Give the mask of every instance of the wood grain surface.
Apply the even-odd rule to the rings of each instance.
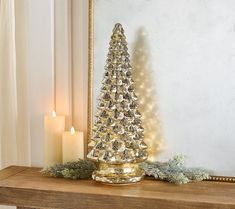
[[[216,209],[235,209],[235,183],[214,182],[206,181],[196,183],[192,183],[184,185],[174,185],[166,182],[150,180],[144,180],[137,184],[122,186],[114,186],[101,184],[91,180],[72,180],[47,177],[42,176],[39,168],[10,167],[0,172],[0,204],[15,205],[19,207],[39,208],[78,209],[142,209],[140,208],[149,209],[194,209],[198,208],[203,209],[211,208]]]

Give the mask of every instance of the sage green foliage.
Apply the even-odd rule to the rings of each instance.
[[[172,183],[179,184],[185,184],[194,181],[201,181],[209,178],[209,174],[206,170],[198,168],[184,168],[184,162],[185,158],[181,155],[178,155],[166,162],[144,162],[139,165],[145,170],[147,176],[152,176],[157,179],[162,180],[168,181]],[[41,171],[45,175],[56,177],[61,177],[71,179],[91,179],[92,174],[97,168],[96,164],[90,160],[83,160],[79,159],[78,161],[65,163],[66,164],[58,164],[48,168]]]
[[[78,161],[72,162],[68,162],[64,164],[57,164],[55,165],[42,170],[42,173],[45,175],[56,177],[61,177],[71,179],[90,179],[92,175],[92,172],[97,168],[95,163],[93,161],[89,160],[85,160],[79,159]]]
[[[152,176],[157,179],[164,180],[172,183],[179,184],[185,184],[194,181],[201,181],[209,178],[209,174],[206,170],[199,168],[188,168],[184,167],[184,165],[185,157],[181,155],[178,155],[166,162],[145,162],[141,163],[141,167],[145,170],[146,175],[151,176]]]

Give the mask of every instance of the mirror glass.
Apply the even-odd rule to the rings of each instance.
[[[187,156],[187,166],[202,167],[212,170],[215,175],[235,176],[235,163],[234,159],[235,145],[235,12],[235,1],[183,0],[174,1],[166,0],[94,0],[94,51],[93,112],[96,113],[97,99],[100,92],[108,50],[110,38],[115,23],[121,23],[124,28],[132,63],[136,92],[140,102],[139,109],[143,116],[143,123],[145,130],[145,140],[149,146],[149,160],[165,160],[177,154],[182,154]]]

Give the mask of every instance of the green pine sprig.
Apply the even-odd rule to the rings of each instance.
[[[46,168],[41,171],[43,175],[45,175],[55,177],[61,177],[71,179],[90,179],[92,175],[92,172],[97,169],[96,165],[93,161],[89,160],[85,160],[79,159],[78,161],[72,162],[68,162],[64,164],[57,164],[53,166]]]
[[[145,170],[146,175],[151,176],[152,176],[156,179],[163,180],[173,183],[178,184],[185,184],[194,181],[201,181],[209,178],[209,173],[207,170],[199,168],[188,168],[184,167],[184,165],[185,157],[181,155],[178,155],[166,162],[145,162],[141,163],[141,167]]]

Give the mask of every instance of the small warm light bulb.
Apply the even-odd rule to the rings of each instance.
[[[71,132],[71,135],[75,134],[75,130],[74,127],[71,127],[70,134]]]
[[[52,117],[56,117],[56,113],[53,109],[52,113]]]

